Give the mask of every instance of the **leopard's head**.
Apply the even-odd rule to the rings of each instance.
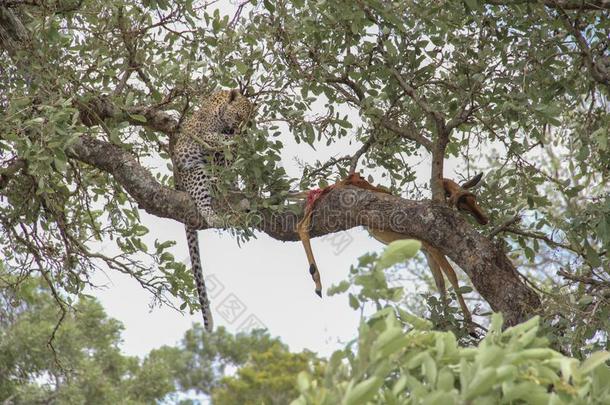
[[[251,102],[237,90],[232,90],[224,90],[214,93],[208,98],[204,104],[207,108],[213,111],[214,118],[216,129],[220,133],[233,135],[239,133],[242,128],[252,120],[256,106]]]

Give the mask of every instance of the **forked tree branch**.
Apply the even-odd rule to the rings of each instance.
[[[610,72],[601,58],[595,59],[592,52],[586,39],[577,27],[577,23],[572,21],[569,15],[565,11],[564,9],[559,8],[558,12],[562,21],[567,29],[573,36],[581,53],[586,66],[593,79],[598,82],[605,85],[610,85]]]

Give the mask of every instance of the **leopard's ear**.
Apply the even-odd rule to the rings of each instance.
[[[240,91],[237,89],[232,89],[230,92],[229,98],[229,102],[233,102],[239,95],[241,95]]]

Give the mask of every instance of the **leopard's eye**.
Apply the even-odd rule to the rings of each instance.
[[[223,134],[230,135],[234,135],[235,133],[235,129],[232,127],[225,127],[222,132]]]

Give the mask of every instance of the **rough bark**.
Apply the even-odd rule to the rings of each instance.
[[[170,137],[179,130],[179,122],[167,112],[153,107],[141,106],[135,106],[127,108],[122,108],[115,105],[111,102],[107,96],[101,96],[97,97],[93,97],[85,103],[76,101],[76,105],[79,110],[80,118],[82,123],[89,127],[99,124],[110,118],[119,121],[126,121],[133,125],[142,126],[164,133]]]
[[[82,135],[70,148],[69,155],[74,158],[97,168],[112,175],[115,180],[122,185],[138,204],[140,208],[151,214],[161,217],[172,218],[200,229],[205,228],[205,222],[199,215],[193,202],[186,193],[177,191],[158,183],[150,171],[140,165],[134,155],[118,146],[113,144]]]
[[[20,47],[20,42],[27,40],[28,32],[20,20],[13,11],[7,8],[0,1],[0,49],[5,49],[11,54]]]
[[[507,323],[512,325],[526,319],[540,307],[540,301],[536,294],[521,281],[512,264],[501,249],[481,234],[463,218],[462,214],[445,206],[428,201],[414,201],[351,187],[333,190],[319,201],[312,222],[311,236],[315,237],[359,226],[365,226],[394,231],[429,243],[450,258],[466,272],[476,289],[490,305],[493,310],[503,312]],[[188,195],[159,184],[149,171],[140,165],[132,154],[113,144],[83,136],[72,147],[71,156],[111,174],[139,204],[141,208],[156,216],[174,219],[201,229],[207,227]],[[299,239],[295,228],[301,216],[292,213],[273,214],[262,211],[260,229],[277,240],[294,241]]]

